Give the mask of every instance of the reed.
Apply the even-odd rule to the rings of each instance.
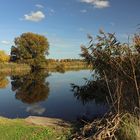
[[[119,43],[114,35],[109,33],[107,34],[102,31],[100,31],[101,36],[97,36],[98,43],[94,42],[92,37],[90,35],[89,38],[90,40],[89,47],[82,47],[82,55],[89,64],[91,64],[96,76],[93,80],[86,81],[85,85],[80,87],[80,86],[73,85],[73,89],[77,97],[83,100],[85,96],[88,101],[92,96],[92,100],[97,98],[99,93],[105,97],[104,99],[109,106],[110,107],[107,113],[101,118],[95,119],[91,122],[84,122],[84,126],[81,130],[80,134],[75,137],[81,137],[81,139],[85,139],[90,140],[90,139],[99,140],[139,140],[140,128],[140,80],[140,54],[139,50],[140,46],[139,42],[140,38],[140,35],[134,35],[134,41],[132,45],[128,44],[123,44]],[[87,95],[90,95],[89,99]]]

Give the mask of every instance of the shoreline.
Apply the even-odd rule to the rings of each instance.
[[[31,67],[30,66],[26,64],[10,63],[0,63],[0,74],[16,74],[25,73],[29,73],[31,71]],[[57,72],[64,73],[66,71],[73,71],[86,70],[90,69],[90,66],[88,66],[84,63],[81,65],[77,65],[70,63],[73,65],[63,65],[62,67],[61,63],[57,63],[50,65],[50,64],[44,68],[39,70],[42,70],[50,72]]]
[[[69,138],[70,137],[71,125],[71,124],[63,120],[55,118],[40,117],[34,116],[30,116],[26,118],[18,119],[20,118],[12,119],[0,116],[0,139],[9,140],[9,139],[13,140],[28,139],[33,140],[35,139],[40,140],[47,139],[45,140],[58,139],[62,140],[61,139],[65,140]]]

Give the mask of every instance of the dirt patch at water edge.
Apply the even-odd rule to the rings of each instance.
[[[68,129],[72,126],[71,125],[70,123],[63,120],[54,118],[42,117],[32,116],[30,116],[26,118],[25,121],[31,124],[43,126],[47,126],[57,129],[61,130],[60,129],[62,130],[63,129]]]

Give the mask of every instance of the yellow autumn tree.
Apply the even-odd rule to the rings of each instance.
[[[6,87],[9,83],[9,81],[6,77],[2,76],[0,76],[0,90],[2,88],[6,88]]]
[[[10,57],[2,50],[0,50],[0,63],[8,62]]]

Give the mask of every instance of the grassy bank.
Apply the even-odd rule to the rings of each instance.
[[[73,61],[67,62],[55,61],[51,62],[53,61],[49,62],[51,61],[47,62],[47,64],[44,69],[45,69],[49,71],[62,71],[73,70],[88,69],[90,68],[85,62],[81,61]],[[15,73],[28,72],[32,69],[31,68],[30,66],[26,64],[10,63],[0,63],[0,73],[13,74]]]
[[[55,61],[53,62],[48,62],[48,67],[47,65],[48,70],[56,69],[57,70],[61,70],[62,68],[62,70],[77,69],[87,69],[90,67],[88,66],[87,65],[85,62],[81,61],[73,61],[67,62]]]
[[[67,139],[69,131],[67,130],[69,129],[61,130],[59,126],[59,129],[57,129],[57,125],[55,128],[50,126],[46,126],[31,124],[26,121],[24,120],[26,119],[9,119],[1,117],[0,118],[0,139],[3,140],[53,140],[57,139],[59,140],[63,140]]]
[[[26,71],[30,71],[30,69],[31,69],[29,65],[25,64],[10,63],[9,63],[0,63],[0,73],[4,73],[2,72],[10,74],[11,73],[18,73],[22,71],[22,72]]]

